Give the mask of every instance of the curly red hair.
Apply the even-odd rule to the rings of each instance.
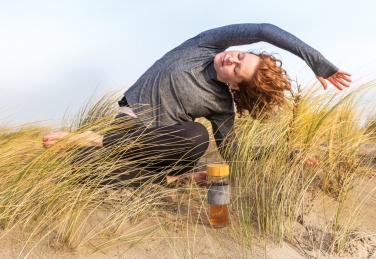
[[[259,54],[253,54],[258,56],[260,60],[254,74],[250,80],[244,81],[238,85],[239,90],[232,90],[234,100],[239,117],[245,116],[244,112],[248,111],[253,118],[259,117],[257,116],[273,113],[275,107],[285,107],[287,104],[287,98],[284,91],[291,91],[291,81],[285,70],[282,67],[282,61],[273,56],[273,55],[263,52]]]

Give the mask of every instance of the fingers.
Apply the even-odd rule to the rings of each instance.
[[[334,76],[332,76],[327,79],[327,80],[337,88],[337,89],[342,90],[344,89],[337,80],[334,79]]]
[[[327,84],[324,78],[322,77],[316,76],[319,81],[322,85],[325,91],[327,88]]]
[[[338,70],[336,73],[329,77],[325,80],[323,77],[316,76],[317,78],[323,86],[325,91],[327,89],[327,85],[326,81],[327,80],[332,84],[339,90],[343,90],[346,86],[346,88],[350,86],[350,84],[352,81],[350,77],[351,77],[351,74],[347,72],[342,70]]]
[[[346,76],[350,77],[351,75],[351,74],[347,72],[342,70],[338,70],[337,73],[338,75],[338,73],[344,76]],[[351,83],[351,78],[350,81]]]
[[[351,79],[343,77],[341,78],[342,77],[337,77],[333,80],[337,83],[345,87],[349,87],[350,85]]]
[[[315,166],[320,167],[320,164],[318,159],[314,157],[312,157],[308,159],[305,164],[309,166]]]
[[[351,77],[350,79],[351,74],[347,72],[340,70],[332,76],[335,80],[338,80],[347,84],[348,87],[349,85],[349,83],[352,82]],[[343,82],[346,81],[348,82]]]
[[[333,78],[336,82],[337,81],[348,87],[350,84],[350,82],[352,82],[351,78],[350,78],[345,75],[338,74]]]
[[[328,78],[329,81],[340,90],[342,90],[345,88],[343,87],[348,87],[350,86],[350,82],[352,82],[351,77],[350,79],[351,74],[347,72],[342,70],[338,70],[337,72]]]

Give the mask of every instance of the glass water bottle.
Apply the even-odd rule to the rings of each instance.
[[[229,174],[229,165],[225,164],[208,164],[206,168],[208,177],[208,193],[209,215],[209,221],[211,226],[215,228],[223,227],[228,225],[229,221],[228,209],[228,205],[230,202],[230,197]]]

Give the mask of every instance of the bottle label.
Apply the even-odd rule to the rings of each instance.
[[[219,204],[217,205],[224,204],[229,204],[230,202],[230,186],[228,185],[209,185],[208,188],[208,204]]]

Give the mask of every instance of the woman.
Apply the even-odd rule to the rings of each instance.
[[[290,79],[281,65],[281,61],[266,53],[257,54],[238,51],[226,51],[227,47],[265,41],[290,52],[303,59],[312,70],[325,89],[327,88],[327,80],[340,90],[349,86],[350,74],[337,68],[327,60],[317,51],[286,31],[270,24],[236,24],[205,31],[183,43],[166,54],[152,65],[125,93],[123,98],[119,103],[121,107],[115,123],[121,127],[122,122],[131,120],[133,126],[117,132],[109,132],[103,137],[92,132],[88,132],[73,136],[66,132],[57,132],[44,137],[44,146],[49,147],[62,138],[68,136],[75,140],[86,139],[84,146],[89,145],[99,147],[112,145],[125,137],[139,137],[146,133],[153,133],[156,137],[144,139],[148,148],[131,149],[128,154],[124,155],[124,159],[152,157],[158,156],[157,162],[149,163],[133,170],[129,176],[122,176],[122,180],[145,174],[145,180],[150,180],[152,175],[170,168],[170,175],[179,175],[189,172],[208,147],[208,131],[200,124],[193,120],[203,116],[211,122],[216,143],[222,156],[227,159],[223,148],[228,144],[237,146],[233,130],[235,111],[241,116],[247,111],[254,117],[262,113],[271,111],[275,105],[281,107],[286,104],[285,91],[290,89]],[[152,182],[163,182],[167,179],[164,174],[152,178]],[[205,178],[205,173],[195,174],[196,181]],[[175,151],[176,143],[180,147]],[[177,178],[170,176],[170,181]]]

